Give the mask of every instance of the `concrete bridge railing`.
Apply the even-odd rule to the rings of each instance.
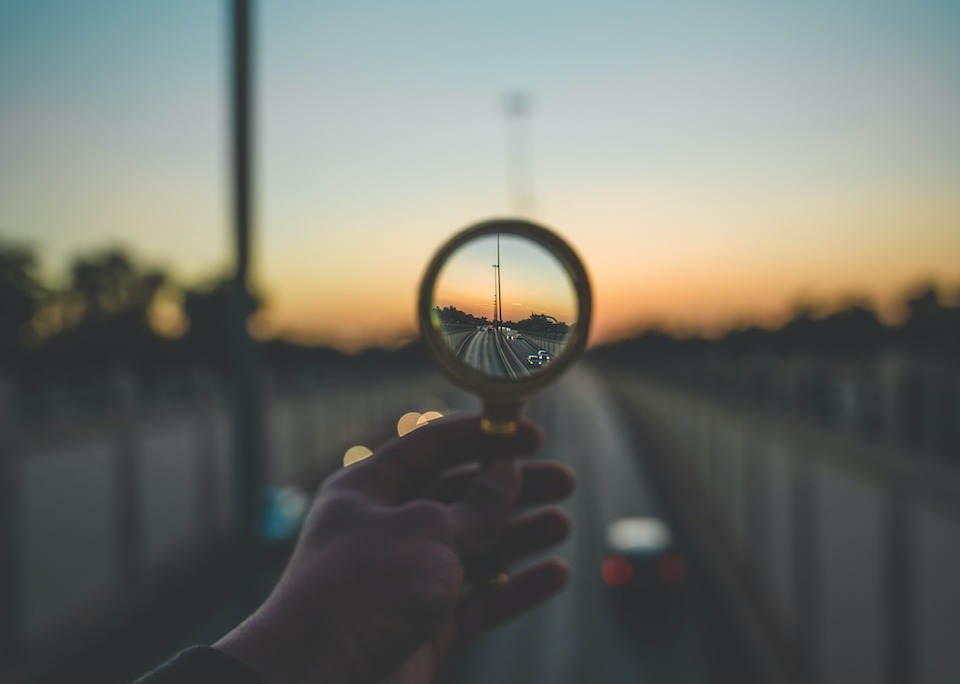
[[[960,488],[960,467],[929,454],[865,441],[852,433],[827,429],[799,416],[648,376],[619,374],[612,380],[655,447],[656,468],[721,564],[717,574],[725,574],[735,595],[734,610],[746,610],[755,635],[766,642],[786,680],[820,683],[940,684],[955,681],[960,668]]]
[[[109,407],[88,415],[61,417],[37,422],[17,420],[12,385],[3,383],[0,403],[0,681],[15,682],[73,654],[135,614],[147,601],[155,601],[173,581],[215,562],[232,548],[234,532],[232,429],[227,401],[211,379],[200,374],[192,380],[188,395],[164,406],[145,404],[138,380],[120,375],[111,385]],[[265,398],[269,485],[298,485],[309,495],[321,476],[339,467],[345,449],[359,443],[372,447],[392,434],[400,414],[417,408],[418,397],[439,394],[443,383],[435,374],[419,371],[385,378],[344,373],[319,383],[300,383],[300,388],[273,387]]]

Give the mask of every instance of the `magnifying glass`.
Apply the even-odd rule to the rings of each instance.
[[[422,337],[442,373],[456,384],[480,396],[483,403],[482,429],[490,435],[511,435],[517,430],[517,420],[524,401],[571,366],[585,349],[591,315],[591,291],[585,268],[576,253],[560,236],[543,226],[520,219],[496,219],[473,225],[454,235],[432,258],[423,277],[417,306]]]

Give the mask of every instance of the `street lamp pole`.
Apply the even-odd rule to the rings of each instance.
[[[533,218],[535,211],[530,113],[532,108],[530,95],[523,91],[513,91],[507,93],[504,98],[506,167],[508,201],[511,209],[517,216]]]
[[[265,478],[264,417],[257,355],[246,324],[254,306],[249,284],[250,245],[253,228],[253,72],[254,0],[233,0],[230,13],[231,31],[231,109],[232,215],[236,248],[234,272],[231,286],[229,352],[232,384],[235,463],[235,500],[241,538],[247,550],[252,550],[256,540],[262,490]]]
[[[494,269],[494,288],[493,309],[492,324],[498,324],[498,298],[499,290],[498,286],[499,274],[499,264],[491,264]]]
[[[503,327],[502,303],[501,274],[500,249],[500,234],[498,231],[497,236],[497,258],[496,271],[497,281],[496,286],[498,307],[497,318],[499,322],[498,330]]]

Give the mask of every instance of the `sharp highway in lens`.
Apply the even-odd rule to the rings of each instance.
[[[548,367],[555,357],[561,354],[568,338],[568,334],[534,333],[486,324],[477,326],[441,326],[441,333],[446,343],[467,366],[490,376],[509,378],[522,378],[536,373]]]

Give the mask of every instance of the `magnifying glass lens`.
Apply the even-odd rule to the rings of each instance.
[[[451,353],[472,370],[495,378],[518,379],[544,372],[554,360],[561,357],[577,324],[579,309],[576,292],[566,271],[556,257],[542,245],[526,237],[510,234],[483,235],[464,244],[454,252],[441,270],[434,289],[431,321]]]
[[[455,383],[478,394],[484,400],[484,428],[492,434],[509,434],[525,398],[560,374],[585,348],[591,310],[590,288],[585,269],[573,249],[552,231],[527,221],[504,219],[485,222],[460,232],[443,245],[430,262],[421,285],[419,317],[423,339],[442,372]]]

